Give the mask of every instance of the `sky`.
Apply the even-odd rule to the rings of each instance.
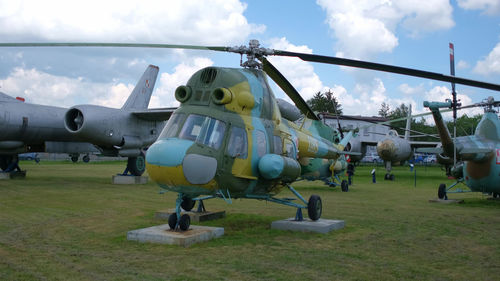
[[[116,1],[76,0],[14,1],[0,0],[0,42],[107,42],[184,44],[218,46],[233,46],[246,45],[250,39],[258,39],[263,47],[275,49],[363,60],[449,74],[449,41],[455,44],[456,76],[500,84],[500,0],[430,0],[426,1],[406,0],[327,0],[307,1],[295,0],[255,1],[231,0],[144,0],[140,1],[124,0]],[[151,64],[161,67],[149,108],[178,106],[174,96],[175,89],[186,82],[195,71],[208,66],[239,67],[240,58],[238,54],[185,50],[113,48],[0,48],[0,91],[12,96],[24,97],[27,102],[66,107],[78,104],[93,104],[119,108],[123,104],[147,66]],[[344,114],[376,116],[383,101],[393,109],[402,103],[411,104],[415,113],[427,112],[422,105],[424,100],[443,101],[451,96],[451,86],[447,83],[393,74],[302,61],[296,58],[270,57],[270,61],[278,68],[306,100],[316,93],[331,90],[342,105]],[[500,100],[499,92],[457,85],[458,96],[463,105],[479,102],[491,95]],[[276,97],[286,98],[284,93],[271,82]],[[482,113],[479,108],[466,114]]]

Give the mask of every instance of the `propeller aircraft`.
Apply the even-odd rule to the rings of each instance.
[[[184,45],[126,43],[0,43],[0,47],[118,47],[171,48],[231,52],[247,56],[247,61],[239,63],[244,68],[207,67],[196,72],[185,85],[179,86],[175,92],[175,97],[181,104],[171,117],[157,140],[146,152],[146,166],[150,177],[166,190],[177,192],[176,212],[169,217],[169,226],[173,229],[189,230],[190,220],[187,214],[181,215],[181,209],[191,210],[196,202],[211,198],[221,198],[230,202],[234,197],[269,201],[297,208],[296,219],[302,219],[302,209],[307,209],[310,220],[318,220],[322,212],[322,202],[320,196],[312,195],[307,202],[290,184],[300,178],[320,179],[330,177],[343,168],[341,158],[352,153],[343,150],[355,132],[349,132],[337,143],[339,133],[323,123],[281,73],[266,59],[267,55],[297,57],[305,61],[347,66],[383,71],[491,89],[500,91],[500,85],[419,70],[350,59],[261,48],[258,40],[250,40],[249,46],[225,47],[215,47]],[[275,81],[295,104],[305,116],[298,124],[291,121],[294,114],[278,103],[267,82],[267,76]],[[279,198],[275,196],[286,187],[299,199],[299,204],[288,198]]]

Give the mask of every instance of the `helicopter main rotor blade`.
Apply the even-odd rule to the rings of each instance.
[[[260,58],[262,63],[263,69],[273,81],[275,81],[282,90],[284,91],[307,118],[315,120],[320,120],[318,116],[314,112],[291,84],[265,57]]]
[[[297,57],[305,61],[323,63],[347,66],[373,70],[388,72],[405,75],[431,79],[441,81],[454,83],[477,87],[491,90],[500,91],[500,85],[496,84],[452,76],[426,71],[402,67],[364,61],[343,58],[301,53],[277,50],[274,50],[274,55],[282,56]]]
[[[169,44],[159,44],[137,43],[94,43],[76,42],[60,43],[48,42],[46,43],[0,43],[0,47],[113,47],[136,48],[157,48],[180,49],[205,50],[220,51],[228,51],[228,47],[212,46],[183,45]]]

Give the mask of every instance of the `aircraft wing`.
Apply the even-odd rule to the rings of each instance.
[[[493,149],[487,148],[464,148],[459,151],[459,153],[460,155],[465,154],[471,154],[488,153],[493,152]]]
[[[177,108],[178,107],[174,107],[170,108],[160,108],[150,109],[139,111],[133,111],[132,114],[138,117],[138,118],[150,121],[164,121],[169,119],[172,114]]]
[[[443,153],[443,149],[440,147],[421,147],[423,148],[418,148],[417,147],[416,152],[423,153],[439,154]]]
[[[412,148],[415,147],[419,148],[422,147],[435,147],[441,142],[437,142],[419,141],[411,141],[409,142]]]

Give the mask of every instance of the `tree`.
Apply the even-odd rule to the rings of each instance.
[[[379,111],[378,112],[379,116],[386,118],[388,118],[390,113],[390,109],[389,105],[384,102],[381,105],[381,107]]]
[[[341,115],[342,111],[341,104],[339,103],[331,90],[327,90],[329,91],[323,93],[317,92],[311,99],[307,100],[307,104],[310,106],[313,111],[320,112],[326,112],[332,114],[337,114]]]

